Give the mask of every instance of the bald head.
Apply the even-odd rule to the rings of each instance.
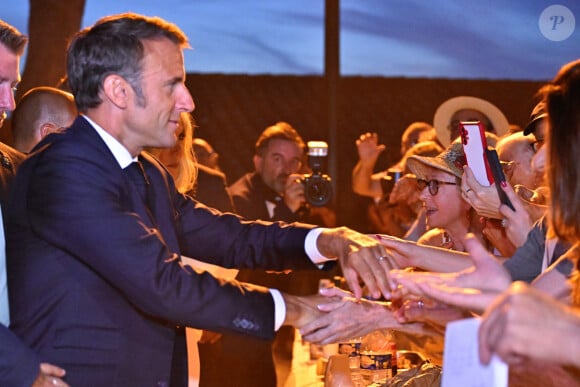
[[[532,146],[532,137],[526,136],[521,132],[517,132],[501,138],[496,145],[496,150],[501,161],[506,162],[511,162],[506,171],[511,184],[514,185],[521,184],[531,189],[535,189],[535,174],[532,169],[531,163],[534,153]]]
[[[12,126],[14,144],[14,148],[26,153],[30,152],[35,145],[46,135],[71,125],[77,114],[75,103],[72,94],[63,91],[52,87],[38,87],[30,90],[20,99],[13,113]]]

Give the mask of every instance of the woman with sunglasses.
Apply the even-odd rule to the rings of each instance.
[[[479,224],[475,219],[475,213],[469,203],[462,198],[461,191],[461,179],[466,161],[461,142],[454,142],[442,153],[434,157],[411,156],[407,161],[407,167],[417,178],[418,188],[421,192],[420,198],[426,211],[426,219],[428,231],[419,239],[418,243],[428,245],[446,248],[459,251],[464,251],[463,240],[468,232],[476,233],[484,241]],[[488,134],[488,142],[494,142],[495,136]]]

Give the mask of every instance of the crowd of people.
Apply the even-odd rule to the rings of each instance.
[[[359,158],[351,173],[354,193],[374,199],[367,216],[375,236],[338,226],[335,208],[309,206],[302,178],[308,171],[305,142],[292,124],[280,121],[264,129],[256,141],[252,170],[230,185],[219,165],[219,156],[211,144],[195,136],[194,101],[185,84],[183,53],[189,40],[177,26],[160,19],[129,13],[105,17],[74,35],[67,51],[67,90],[46,86],[29,89],[16,104],[12,91],[20,80],[19,63],[28,38],[0,19],[0,125],[12,110],[13,147],[0,143],[0,206],[0,386],[121,386],[134,385],[187,386],[193,370],[200,371],[198,385],[283,386],[291,369],[295,329],[309,342],[323,344],[341,342],[382,328],[401,332],[400,346],[424,350],[437,363],[444,357],[442,343],[447,322],[474,316],[480,317],[479,350],[483,364],[495,354],[511,366],[510,384],[562,385],[580,381],[580,363],[576,344],[580,341],[580,184],[576,150],[580,148],[580,60],[563,65],[557,75],[537,92],[538,102],[523,130],[513,125],[493,103],[473,96],[457,96],[441,103],[431,123],[412,122],[401,136],[400,161],[383,171],[376,171],[377,158],[385,149],[378,133],[361,133],[355,144]],[[502,204],[497,187],[480,184],[465,159],[460,123],[475,120],[484,126],[487,145],[496,149],[507,180],[497,182],[513,206]],[[188,354],[185,328],[198,328],[199,357]],[[348,288],[318,287],[319,281],[342,275]],[[231,276],[205,268],[205,264],[235,270]]]

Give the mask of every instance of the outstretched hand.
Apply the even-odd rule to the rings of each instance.
[[[392,271],[391,276],[392,283],[408,292],[420,297],[428,297],[450,305],[481,312],[486,308],[496,295],[511,285],[511,276],[496,259],[488,253],[475,236],[469,235],[464,242],[473,262],[473,266],[465,270],[455,273],[408,272],[404,271]]]
[[[359,157],[361,162],[374,165],[376,163],[377,159],[382,152],[386,149],[386,146],[382,144],[378,145],[378,133],[372,133],[368,132],[363,134],[356,140],[356,144]]]
[[[364,299],[356,300],[351,293],[335,287],[320,289],[320,294],[330,298],[328,302],[323,302],[318,305],[319,310],[326,312],[319,318],[303,326],[300,331],[303,338],[307,341],[322,344],[334,343],[365,335],[385,325],[395,328],[400,325],[395,319],[387,303],[382,302],[370,301]]]
[[[522,282],[514,282],[509,289],[496,299],[484,315],[479,331],[479,351],[481,360],[485,365],[490,361],[492,354],[496,354],[509,365],[516,365],[528,360],[532,360],[567,365],[580,366],[580,358],[577,351],[580,335],[578,327],[580,323],[580,314],[575,310],[555,300],[548,295]]]
[[[319,251],[327,257],[336,257],[340,263],[344,277],[355,298],[360,299],[362,295],[361,281],[365,284],[373,298],[379,298],[381,294],[386,298],[390,298],[390,290],[388,274],[391,269],[398,267],[394,261],[388,258],[385,247],[375,238],[365,235],[344,227],[325,230],[318,238],[317,243]]]
[[[61,379],[65,376],[65,370],[61,368],[48,363],[41,363],[39,373],[37,377],[33,382],[32,387],[68,387],[69,385]]]

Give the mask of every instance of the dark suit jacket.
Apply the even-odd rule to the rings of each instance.
[[[225,175],[221,172],[200,164],[197,165],[198,171],[197,178],[195,187],[191,195],[193,197],[198,201],[208,206],[223,212],[234,212],[234,205],[227,189]]]
[[[36,354],[30,349],[6,327],[0,324],[0,386],[30,386],[38,374],[40,361]],[[8,193],[17,168],[25,157],[25,155],[0,142],[0,202],[3,213],[6,213]]]
[[[294,213],[289,209],[278,194],[269,187],[265,185],[260,175],[255,172],[246,174],[239,179],[228,188],[230,194],[233,200],[237,213],[247,219],[252,220],[258,219],[267,220],[283,221],[289,223],[303,220],[304,213],[299,211]],[[265,202],[267,200],[278,203],[274,211],[274,216],[270,218]]]
[[[233,214],[217,215],[187,196],[178,194],[170,177],[152,157],[140,155],[150,182],[150,211],[145,205],[134,186],[97,133],[84,118],[79,117],[66,132],[47,136],[32,155],[23,163],[15,180],[7,229],[8,274],[13,330],[47,362],[60,365],[67,370],[66,381],[73,386],[164,386],[168,384],[176,324],[223,332],[241,333],[271,339],[274,333],[274,303],[266,289],[249,289],[235,283],[221,283],[207,273],[197,274],[180,266],[180,254],[228,267],[314,268],[304,251],[304,239],[310,228],[306,226],[286,227],[273,223],[245,223]]]

